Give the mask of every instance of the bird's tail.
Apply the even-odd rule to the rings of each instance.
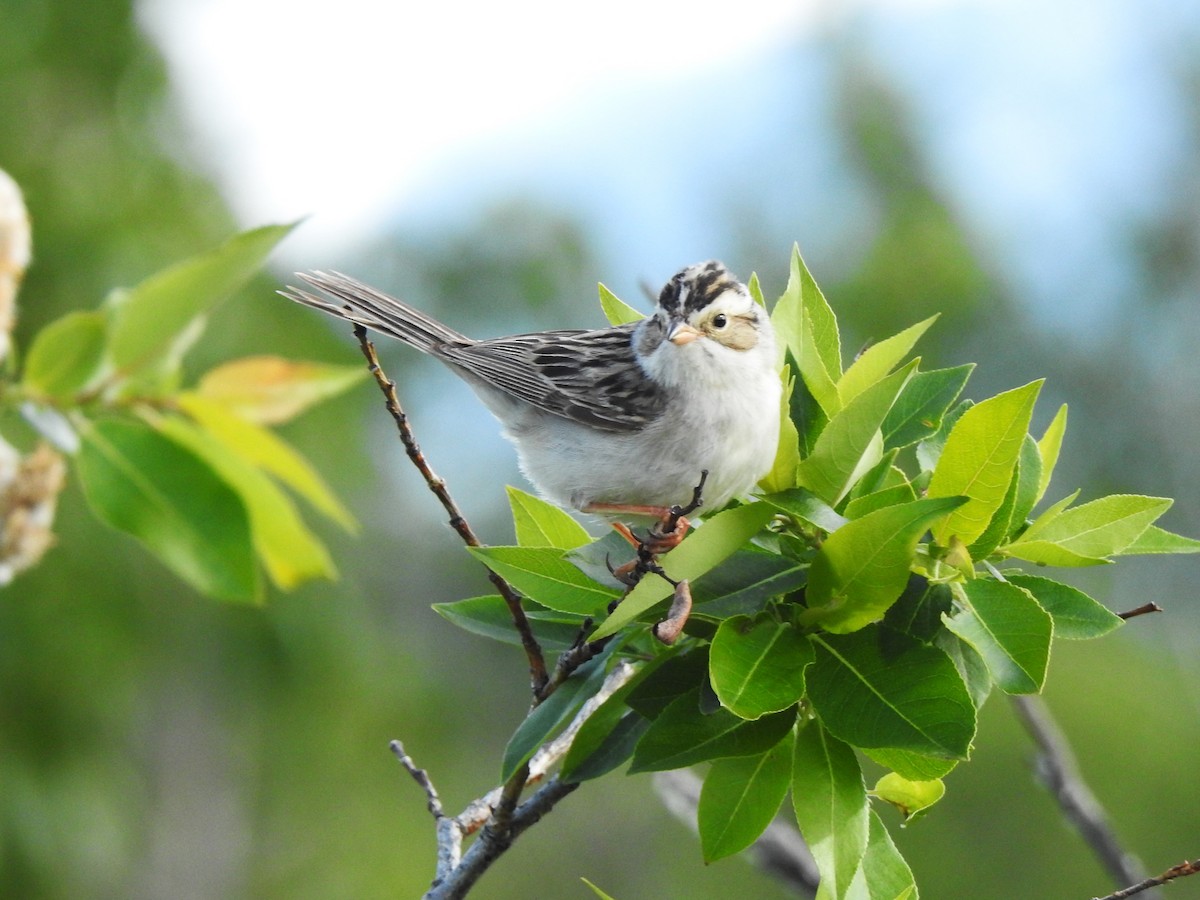
[[[301,279],[329,296],[330,300],[291,286],[278,292],[284,297],[398,339],[423,351],[436,353],[442,345],[469,345],[473,341],[418,310],[355,279],[339,272],[297,273]]]

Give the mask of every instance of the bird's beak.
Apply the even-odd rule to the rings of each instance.
[[[702,336],[702,332],[688,324],[681,321],[672,325],[668,334],[668,340],[672,343],[678,346],[683,346],[693,341]]]

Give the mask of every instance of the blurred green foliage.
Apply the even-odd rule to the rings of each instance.
[[[0,592],[0,885],[13,897],[138,896],[253,897],[416,896],[432,872],[433,830],[420,795],[387,752],[387,739],[401,736],[419,764],[430,767],[452,810],[489,788],[507,736],[523,714],[526,692],[520,652],[459,633],[427,606],[484,592],[484,581],[445,529],[409,526],[436,521],[421,483],[401,466],[375,398],[362,389],[353,401],[313,411],[287,429],[366,525],[360,540],[325,531],[344,581],[310,586],[254,609],[199,599],[137,546],[91,519],[76,483],[69,484],[58,517],[59,544],[42,565]],[[1035,331],[983,259],[931,177],[901,103],[845,75],[853,118],[844,135],[882,222],[864,266],[825,292],[852,325],[847,345],[888,333],[935,310],[948,315],[926,345],[926,359],[947,366],[978,359],[981,392],[1049,375],[1047,410],[1069,398],[1073,431],[1063,483],[1087,484],[1092,495],[1121,490],[1177,496],[1167,527],[1196,534],[1200,497],[1192,469],[1198,424],[1195,367],[1197,136],[1174,174],[1176,208],[1130,227],[1130,252],[1146,302],[1123,311],[1120,328],[1085,348]],[[172,106],[162,61],[140,35],[128,2],[0,0],[0,164],[22,185],[34,220],[35,261],[21,293],[20,346],[47,321],[218,241],[234,228]],[[1193,563],[1187,560],[1092,574],[1086,588],[1119,609],[1157,598],[1170,612],[1094,644],[1056,649],[1048,693],[1120,835],[1154,870],[1196,853],[1200,808],[1189,785],[1200,734],[1200,693],[1192,648],[1198,633]],[[987,898],[1089,896],[1106,890],[1105,878],[1028,773],[1029,746],[1003,703],[983,710],[976,757],[948,780],[948,795],[929,816],[896,835],[927,896]],[[476,890],[480,898],[587,896],[582,874],[614,896],[784,896],[770,881],[736,858],[703,867],[692,835],[650,799],[648,777],[609,776],[566,802],[521,841]],[[499,216],[528,240],[498,240],[495,220],[436,239],[389,240],[386,284],[473,302],[593,295],[585,273],[594,250],[568,216],[515,203]],[[265,279],[218,312],[195,366],[259,351],[351,362],[350,340],[274,298]],[[489,496],[461,496],[478,528],[500,529],[504,492],[492,482]],[[746,248],[745,259],[772,259],[809,225],[797,220],[794,230]]]

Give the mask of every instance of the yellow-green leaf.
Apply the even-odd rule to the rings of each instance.
[[[74,394],[86,384],[98,370],[103,358],[106,329],[106,317],[101,311],[70,312],[49,324],[36,335],[27,356],[23,376],[24,384],[32,391],[41,396],[53,399],[62,399]]]
[[[1057,461],[1060,453],[1067,423],[1068,407],[1064,403],[1059,409],[1037,445],[1042,465],[1038,485],[1035,503],[1041,500],[1048,487]]]
[[[155,423],[160,432],[190,449],[207,462],[240,495],[249,515],[254,548],[272,582],[282,590],[292,590],[303,582],[319,578],[336,579],[336,569],[325,547],[303,522],[295,505],[287,495],[257,467],[215,436],[182,417],[164,417]]]
[[[907,355],[919,339],[937,319],[939,315],[935,315],[867,348],[849,367],[838,382],[838,391],[842,404],[847,404],[865,390],[889,374]]]
[[[235,360],[216,367],[201,377],[195,393],[220,404],[244,419],[261,425],[272,425],[289,421],[315,404],[338,395],[365,378],[369,373],[365,366],[348,366],[291,360],[276,356],[256,356]]]
[[[988,399],[966,410],[954,425],[933,473],[928,492],[929,497],[965,496],[969,501],[933,528],[933,534],[937,542],[947,547],[952,535],[968,546],[985,531],[993,515],[1002,503],[1009,487],[1036,399],[1042,384],[1039,380]]]
[[[550,547],[566,550],[574,549],[590,542],[592,538],[578,522],[563,510],[537,497],[511,486],[506,487],[513,516],[518,545],[526,547]]]
[[[894,772],[886,774],[879,779],[870,794],[890,804],[898,809],[907,822],[919,818],[921,813],[936,803],[945,795],[945,784],[939,779],[924,781],[912,781]]]
[[[333,494],[313,467],[300,453],[269,430],[236,415],[214,400],[195,393],[184,393],[176,397],[177,404],[199,425],[252,463],[278,479],[306,500],[316,509],[349,531],[356,531],[357,525],[352,515]]]
[[[257,272],[270,252],[295,226],[290,224],[261,227],[239,234],[212,250],[176,264],[151,276],[132,289],[115,294],[111,307],[113,322],[109,352],[118,369],[129,372],[154,362],[164,354],[197,318],[234,292]]]
[[[646,316],[621,300],[602,283],[598,285],[601,308],[610,324],[616,326],[638,322]]]
[[[789,364],[785,364],[781,376],[784,387],[781,397],[780,425],[779,438],[775,460],[770,471],[759,484],[764,493],[777,493],[795,487],[797,483],[797,470],[800,463],[799,434],[790,413],[791,398],[795,385],[795,377]]]

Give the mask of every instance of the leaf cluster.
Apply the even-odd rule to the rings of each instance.
[[[926,368],[910,354],[932,318],[871,346],[846,365],[834,313],[795,250],[787,288],[772,308],[785,390],[779,451],[756,499],[713,513],[660,562],[670,579],[690,581],[695,603],[682,640],[667,648],[648,633],[674,590],[667,580],[649,575],[628,592],[609,572],[633,553],[615,534],[595,541],[564,511],[510,488],[518,545],[470,550],[524,595],[534,633],[547,648],[566,648],[583,638],[612,642],[520,726],[505,752],[504,779],[565,724],[601,686],[604,667],[620,656],[638,662],[637,673],[583,722],[562,765],[562,778],[582,782],[626,765],[631,773],[707,764],[698,817],[703,854],[710,862],[748,847],[773,819],[790,791],[793,813],[822,874],[821,896],[916,897],[916,885],[871,799],[916,819],[944,794],[943,778],[971,754],[979,709],[994,688],[1013,695],[1041,691],[1055,639],[1095,639],[1121,626],[1123,620],[1082,591],[1028,568],[1107,565],[1129,554],[1196,552],[1200,543],[1154,526],[1171,500],[1118,494],[1075,506],[1078,490],[1041,509],[1063,442],[1068,411],[1061,407],[1043,434],[1029,433],[1040,381],[975,402],[960,398],[973,367]],[[516,642],[502,598],[489,596],[436,606],[442,616],[480,635]],[[629,309],[602,287],[602,306],[612,316],[628,321]],[[864,759],[887,771],[868,790]]]
[[[96,309],[71,312],[47,325],[32,339],[16,384],[5,390],[4,401],[17,406],[37,432],[76,457],[76,469],[89,505],[100,520],[135,537],[186,582],[212,597],[243,601],[262,598],[264,574],[277,586],[288,590],[309,579],[336,575],[329,553],[302,518],[294,496],[344,528],[354,530],[356,522],[305,458],[272,430],[323,399],[335,396],[368,375],[363,366],[336,366],[263,356],[233,360],[204,373],[193,386],[183,384],[184,357],[202,335],[208,313],[252,278],[292,225],[266,226],[237,235],[215,249],[169,267],[129,289],[114,290]]]

